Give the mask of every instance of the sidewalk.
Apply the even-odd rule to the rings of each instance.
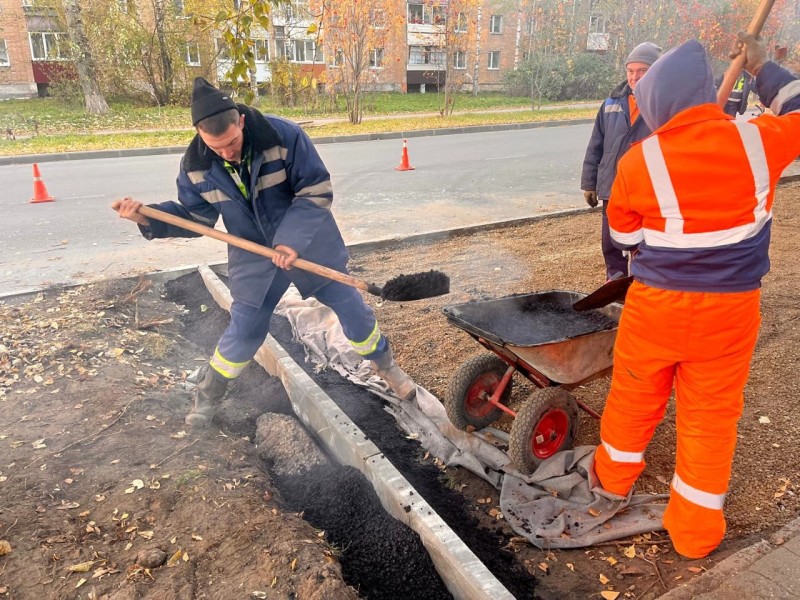
[[[684,600],[791,599],[800,599],[800,525],[800,518],[797,518],[772,536],[738,552],[727,558],[699,577],[660,596],[658,600]]]

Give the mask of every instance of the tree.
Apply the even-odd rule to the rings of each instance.
[[[479,0],[450,0],[443,8],[443,17],[440,23],[434,25],[438,32],[440,49],[443,56],[444,65],[439,65],[444,75],[444,92],[439,112],[441,116],[450,116],[454,109],[457,92],[472,79],[467,70],[468,58],[473,55],[477,46],[478,12]]]
[[[353,124],[360,124],[363,114],[363,96],[370,86],[377,83],[380,71],[376,68],[395,59],[390,48],[398,48],[402,44],[390,42],[399,34],[404,17],[396,12],[396,4],[380,0],[323,0],[321,19],[323,26],[324,46],[333,63],[329,65],[328,76],[330,83],[344,92],[349,122]]]
[[[83,92],[86,109],[90,114],[104,114],[108,112],[108,106],[96,79],[96,69],[88,39],[85,33],[81,8],[78,0],[63,0],[63,5],[66,23],[70,39],[79,80]]]

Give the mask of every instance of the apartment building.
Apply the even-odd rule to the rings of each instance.
[[[514,68],[525,58],[531,32],[531,17],[511,3],[494,0],[481,0],[468,14],[448,12],[448,0],[383,0],[386,11],[396,16],[390,23],[382,23],[378,17],[372,26],[391,28],[382,47],[370,48],[370,86],[375,89],[409,92],[430,92],[443,87],[448,76],[457,77],[461,86],[473,90],[498,90],[502,88],[504,73]],[[43,95],[54,76],[71,76],[71,63],[64,52],[66,34],[54,11],[42,7],[34,0],[0,0],[0,98]],[[319,0],[293,0],[288,4],[275,5],[268,31],[254,26],[253,33],[257,83],[265,83],[271,80],[270,64],[274,58],[284,58],[297,65],[319,82],[335,81],[335,70],[341,68],[338,48],[325,47],[325,23]],[[214,74],[222,81],[230,64],[221,40],[187,39],[185,56],[186,76]],[[582,28],[581,40],[575,43],[584,49],[602,51],[607,48],[607,35],[603,30],[603,21],[590,0],[573,0],[573,13],[582,11],[591,21]],[[134,0],[113,0],[127,11],[145,10]],[[183,0],[169,0],[175,3],[176,14],[185,16]],[[240,0],[230,0],[236,9]],[[322,26],[317,32],[312,24]]]

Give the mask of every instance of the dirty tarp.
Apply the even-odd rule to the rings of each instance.
[[[505,452],[486,440],[479,432],[467,433],[456,428],[449,422],[442,402],[419,385],[415,401],[403,402],[394,397],[382,380],[373,374],[369,366],[351,347],[331,310],[313,299],[303,300],[292,286],[278,305],[276,312],[288,318],[296,338],[303,343],[307,360],[312,360],[320,369],[331,368],[358,385],[366,387],[389,402],[387,409],[407,433],[415,435],[426,450],[449,466],[460,466],[485,479],[500,490],[500,507],[506,520],[515,532],[541,548],[576,548],[661,529],[665,496],[639,495],[630,494],[624,498],[607,492],[600,487],[593,470],[594,446],[583,446],[559,453],[543,463],[534,474],[527,476],[516,470]]]

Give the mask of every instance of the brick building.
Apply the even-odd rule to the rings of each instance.
[[[35,83],[25,13],[20,0],[0,0],[0,98],[23,97],[29,97],[37,93],[37,88]]]

